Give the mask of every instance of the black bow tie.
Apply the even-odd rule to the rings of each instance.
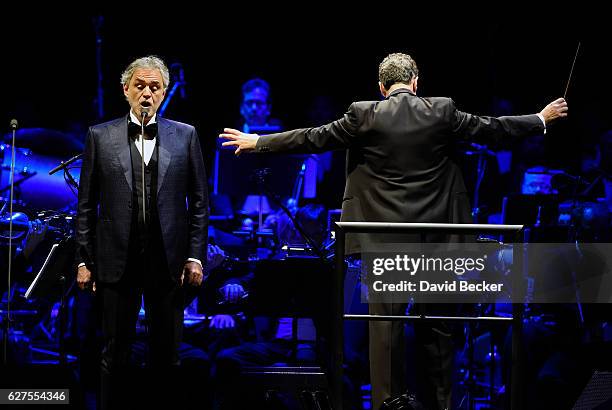
[[[129,120],[128,125],[128,134],[131,138],[141,134],[141,125],[135,123]],[[144,127],[144,131],[146,135],[150,138],[155,138],[157,134],[158,130],[158,123],[150,123]]]

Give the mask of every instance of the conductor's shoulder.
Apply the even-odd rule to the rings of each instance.
[[[446,115],[451,115],[455,108],[454,102],[451,98],[445,97],[425,97],[420,99],[424,104],[426,110],[437,113],[439,115],[448,116]]]
[[[349,110],[353,110],[359,113],[361,113],[365,112],[369,110],[373,110],[380,102],[381,101],[356,101],[358,102],[353,102],[350,107]]]
[[[436,106],[438,107],[454,105],[454,104],[451,98],[447,97],[424,97],[423,100],[427,102],[432,106]]]

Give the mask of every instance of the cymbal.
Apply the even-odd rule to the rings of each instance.
[[[52,156],[58,156],[63,157],[74,154],[81,153],[84,149],[84,144],[80,139],[72,135],[57,130],[41,128],[23,128],[16,131],[15,140],[16,138],[16,146],[20,148],[28,148],[35,152]],[[4,135],[4,142],[10,144],[12,136],[11,132]]]

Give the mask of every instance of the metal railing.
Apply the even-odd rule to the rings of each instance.
[[[418,315],[414,316],[370,315],[358,315],[344,314],[345,238],[347,233],[364,234],[420,234],[423,242],[426,234],[437,233],[466,235],[471,234],[512,234],[512,243],[522,243],[524,238],[520,235],[524,225],[461,224],[429,223],[394,223],[372,222],[336,222],[336,261],[332,284],[331,362],[330,377],[330,384],[333,409],[342,410],[342,394],[344,347],[343,320],[369,320],[434,321],[444,320],[467,321],[484,321],[507,322],[512,324],[512,368],[510,387],[511,401],[510,405],[512,410],[523,409],[522,366],[522,329],[523,303],[513,303],[512,317],[483,316],[475,317],[436,316]],[[512,293],[518,295],[522,290],[521,275],[512,274]],[[523,268],[522,251],[514,252],[513,270]]]

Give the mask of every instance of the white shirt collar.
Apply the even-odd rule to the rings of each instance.
[[[132,110],[129,111],[131,121],[139,125],[141,125],[141,123],[138,117],[134,114]],[[156,112],[151,118],[148,124],[152,124],[156,122]]]

